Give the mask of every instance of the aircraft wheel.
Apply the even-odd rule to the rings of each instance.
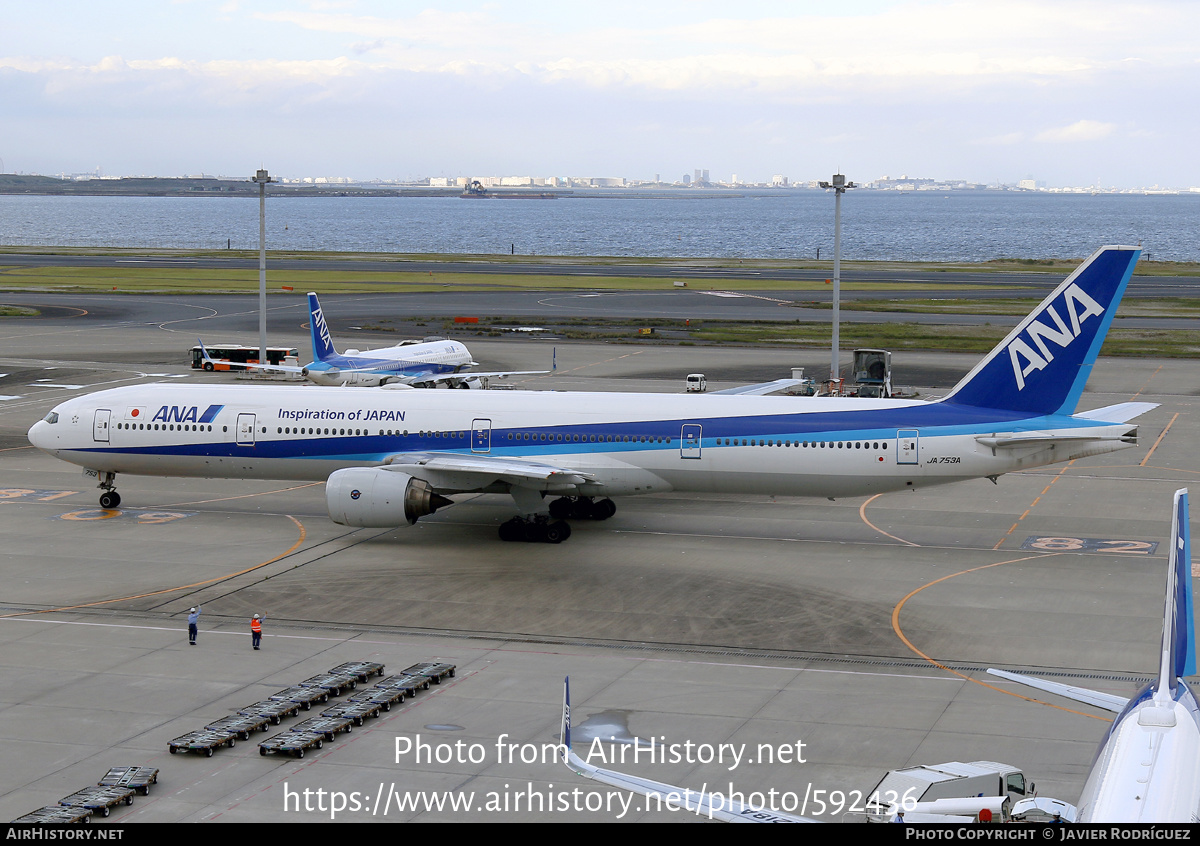
[[[514,518],[501,524],[499,528],[499,536],[502,541],[511,542],[519,541],[524,539],[524,534],[522,522],[518,518]]]
[[[561,497],[552,501],[549,505],[549,513],[552,518],[556,520],[563,520],[572,516],[575,504],[570,498],[565,497]]]
[[[605,520],[615,515],[617,509],[615,504],[611,499],[605,498],[593,504],[592,512],[593,514],[593,519],[601,520]]]
[[[545,542],[555,544],[563,542],[570,537],[571,531],[570,524],[560,520],[549,524],[544,528],[543,538]]]
[[[102,508],[107,509],[114,509],[120,506],[121,498],[119,494],[115,491],[106,491],[99,497],[99,503]]]

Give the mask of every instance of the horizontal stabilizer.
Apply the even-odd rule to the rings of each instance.
[[[1078,687],[1063,684],[1001,670],[989,668],[986,673],[1026,685],[1033,688],[1058,695],[1119,714],[1129,702],[1126,698]]]
[[[1073,416],[1077,417],[1111,423],[1124,423],[1160,406],[1156,403],[1138,402],[1125,402],[1084,412],[1078,412]]]

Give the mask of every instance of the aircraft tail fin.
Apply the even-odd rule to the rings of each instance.
[[[564,763],[568,761],[571,749],[571,742],[570,735],[571,723],[569,693],[569,676],[564,678],[564,692],[561,725],[561,739],[562,751]]]
[[[1173,691],[1180,678],[1196,674],[1196,643],[1192,596],[1190,537],[1188,521],[1188,490],[1182,489],[1175,493],[1169,558],[1170,562],[1168,574],[1159,678],[1157,687],[1159,691]]]
[[[216,364],[210,356],[201,338],[197,338],[201,353],[202,361],[207,364]]]
[[[1106,246],[1097,251],[1065,280],[1003,340],[941,401],[948,403],[1015,411],[1032,414],[1073,414],[1141,252],[1140,247]]]
[[[310,317],[310,326],[314,360],[323,362],[337,356],[337,352],[333,345],[326,321],[316,293],[308,292],[308,298]]]

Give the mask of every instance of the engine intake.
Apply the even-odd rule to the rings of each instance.
[[[349,468],[336,471],[328,478],[326,485],[327,508],[330,518],[338,524],[357,527],[384,528],[412,525],[421,517],[434,513],[440,507],[451,504],[451,500],[434,492],[427,482],[402,472],[376,468]]]

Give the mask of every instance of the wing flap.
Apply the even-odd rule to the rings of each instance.
[[[434,471],[473,475],[520,485],[532,483],[559,485],[574,485],[586,483],[594,478],[593,474],[570,468],[517,459],[500,458],[474,454],[468,455],[456,453],[401,453],[389,456],[383,465],[419,475],[413,472],[416,467]]]

